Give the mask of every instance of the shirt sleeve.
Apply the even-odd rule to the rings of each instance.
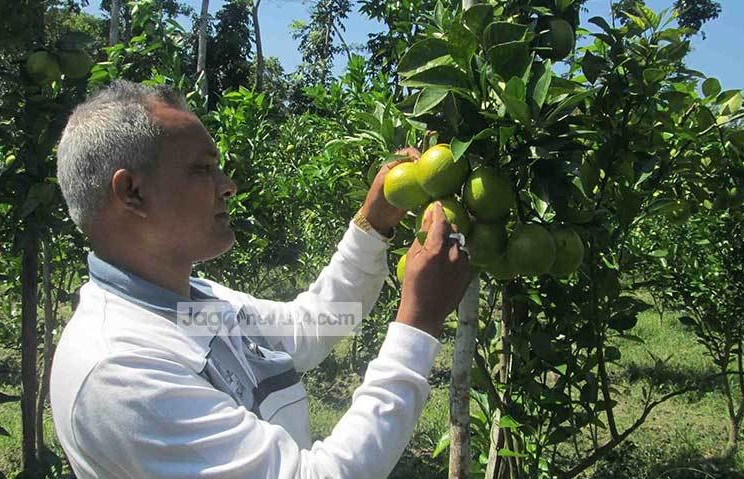
[[[300,372],[311,369],[324,360],[337,342],[361,325],[362,319],[369,314],[380,293],[383,283],[389,272],[386,255],[388,243],[362,230],[352,222],[328,264],[308,289],[289,302],[280,302],[253,298],[245,293],[244,300],[257,315],[250,319],[244,329],[246,335],[265,340],[268,347],[285,351],[293,357],[295,368]]]
[[[440,346],[437,340],[420,330],[398,323],[392,323],[378,357],[370,363],[362,385],[354,392],[352,404],[328,437],[314,443],[310,449],[300,449],[285,429],[261,420],[182,365],[168,358],[129,352],[110,357],[98,365],[84,383],[73,410],[73,438],[80,452],[102,477],[167,479],[200,478],[384,478],[392,471],[411,435],[430,390],[426,378]]]

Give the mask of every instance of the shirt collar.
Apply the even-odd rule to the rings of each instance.
[[[177,303],[182,302],[217,299],[212,290],[211,286],[197,278],[190,278],[191,298],[186,298],[171,290],[148,281],[125,269],[110,263],[96,256],[94,252],[89,252],[88,257],[88,264],[91,281],[100,287],[129,301],[155,313],[174,319],[177,314]]]

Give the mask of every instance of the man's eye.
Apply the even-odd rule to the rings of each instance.
[[[210,173],[214,172],[215,166],[210,164],[211,165],[202,165],[198,167],[199,170],[206,173]]]

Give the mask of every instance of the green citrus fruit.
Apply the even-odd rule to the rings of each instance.
[[[672,224],[679,225],[684,223],[688,220],[691,215],[691,209],[689,203],[685,201],[681,200],[676,200],[669,209],[666,213],[666,217]]]
[[[507,259],[506,254],[500,254],[494,258],[486,268],[486,271],[493,276],[496,280],[508,280],[514,277],[515,275],[510,267]]]
[[[506,255],[510,269],[516,274],[529,275],[536,275],[549,272],[556,256],[556,249],[554,241],[550,233],[542,226],[535,224],[520,224],[508,239]]]
[[[584,247],[580,237],[573,228],[567,227],[561,227],[554,230],[552,234],[556,249],[555,260],[551,268],[550,273],[557,275],[567,275],[577,270],[583,261],[584,253]]]
[[[403,254],[400,258],[397,264],[396,271],[396,275],[398,280],[401,284],[403,283],[406,265],[407,254]]]
[[[450,224],[456,225],[459,232],[466,236],[469,234],[471,227],[470,217],[464,207],[456,200],[452,198],[445,198],[436,201],[441,202],[444,213],[447,220]],[[435,202],[431,202],[417,217],[417,230],[420,230],[424,216],[429,209],[433,208]]]
[[[460,189],[468,174],[469,166],[466,159],[462,157],[455,163],[450,147],[445,144],[438,144],[425,151],[416,163],[416,178],[422,189],[433,198],[441,198],[457,193]]]
[[[28,56],[26,63],[26,70],[30,78],[39,85],[48,84],[60,79],[61,73],[58,62],[55,56],[48,52],[44,51],[37,51]]]
[[[487,270],[489,265],[495,261],[499,256],[503,255],[506,249],[507,234],[504,225],[500,223],[495,224],[477,223],[472,226],[466,242],[466,246],[470,254],[470,261],[472,265],[483,267]]]
[[[410,162],[405,162],[399,164],[390,170],[385,176],[383,189],[385,197],[389,203],[397,208],[408,210],[413,210],[425,204],[430,198],[417,182],[416,175],[417,164]]]
[[[70,51],[60,51],[58,55],[61,69],[67,78],[74,79],[81,79],[86,78],[93,64],[92,58],[84,50],[72,50]]]
[[[542,17],[538,22],[538,31],[540,35],[538,43],[539,48],[538,53],[541,57],[550,59],[554,61],[558,61],[563,59],[569,55],[575,46],[575,34],[572,27],[566,20],[555,17]]]
[[[493,222],[505,218],[509,213],[515,202],[514,195],[509,180],[494,169],[489,167],[481,167],[474,171],[465,182],[463,198],[468,208],[479,221],[486,222]]]

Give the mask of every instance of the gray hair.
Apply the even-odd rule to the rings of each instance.
[[[184,98],[172,88],[165,85],[149,86],[118,79],[75,108],[63,132],[57,150],[57,174],[59,183],[73,222],[84,232],[108,200],[112,176],[119,169],[146,171],[152,170],[157,164],[158,151],[160,140],[164,134],[163,128],[154,121],[149,111],[152,102],[161,102],[183,110],[188,110]]]

